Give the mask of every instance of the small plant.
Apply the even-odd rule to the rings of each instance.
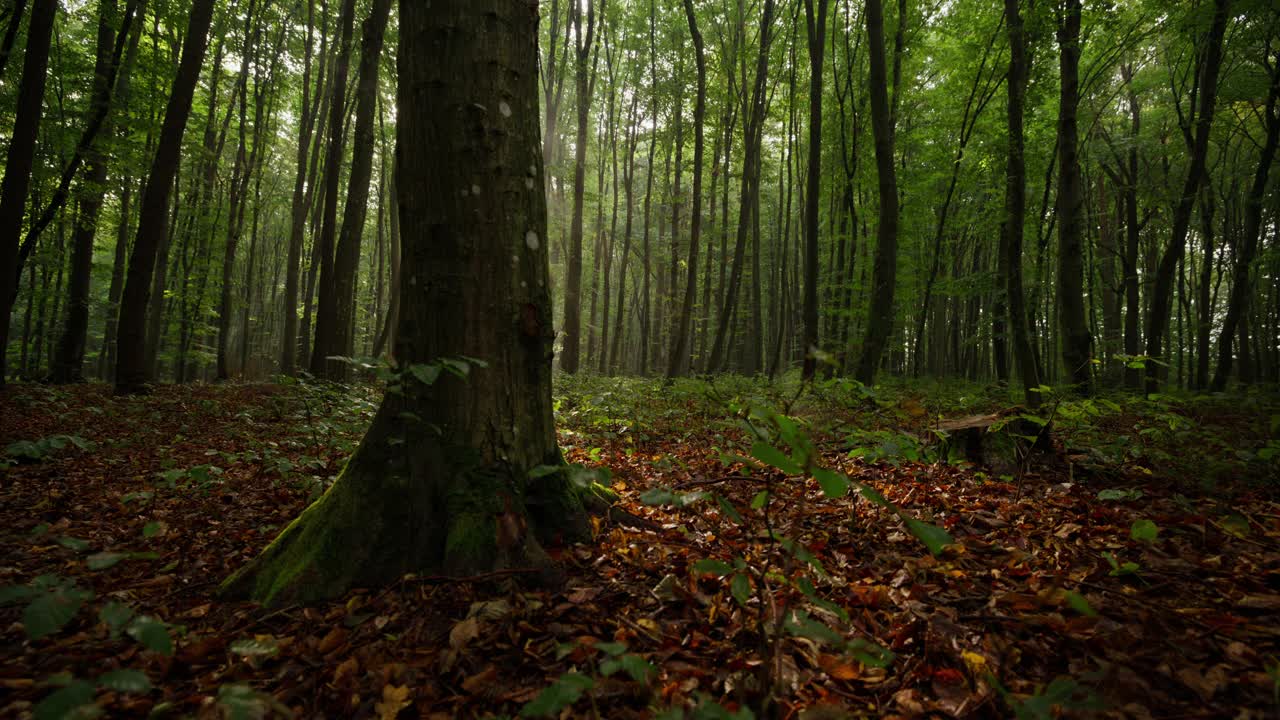
[[[71,445],[83,451],[90,451],[95,447],[93,443],[77,436],[60,434],[46,437],[33,441],[22,440],[11,443],[5,449],[3,458],[0,458],[0,466],[9,466],[23,462],[41,462],[50,455]]]
[[[558,717],[563,710],[572,706],[586,693],[591,704],[593,717],[601,717],[599,709],[589,691],[595,687],[599,679],[609,677],[621,671],[629,676],[636,682],[647,685],[656,673],[655,668],[641,656],[627,652],[627,645],[617,642],[595,642],[561,646],[558,655],[562,658],[571,654],[579,654],[589,669],[588,674],[572,671],[563,674],[520,710],[520,717]]]

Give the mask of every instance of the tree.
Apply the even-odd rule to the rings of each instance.
[[[155,155],[141,201],[138,227],[123,289],[117,339],[117,366],[115,386],[118,393],[132,393],[142,391],[151,378],[152,367],[145,361],[146,315],[157,254],[167,234],[169,197],[180,156],[182,140],[206,48],[213,12],[214,0],[193,0],[179,66],[173,82]]]
[[[1012,336],[1012,352],[1024,389],[1024,403],[1034,409],[1040,405],[1040,393],[1034,389],[1039,386],[1039,370],[1029,337],[1029,326],[1024,294],[1022,265],[1026,184],[1024,109],[1029,72],[1029,64],[1025,23],[1019,8],[1020,0],[1004,0],[1010,50],[1010,62],[1007,80],[1007,118],[1008,140],[1005,205],[1002,240],[1004,254],[1007,308]]]
[[[318,259],[319,272],[322,287],[333,276],[334,248],[337,229],[337,207],[341,176],[345,110],[344,96],[346,91],[354,26],[355,0],[343,0],[339,19],[340,37],[336,55],[331,90],[328,125],[329,133],[324,168],[321,226],[319,235],[315,242],[314,252]],[[310,359],[310,373],[321,378],[341,378],[345,372],[343,363],[329,359],[336,337],[337,298],[333,293],[322,291],[319,295],[316,316],[315,338]]]
[[[429,5],[410,0],[400,3],[399,84],[397,102],[399,212],[402,216],[404,273],[396,351],[400,381],[385,396],[370,429],[337,481],[257,558],[226,581],[224,591],[276,604],[337,596],[352,585],[385,583],[407,573],[434,569],[458,575],[507,568],[551,569],[540,542],[556,535],[585,537],[584,512],[563,471],[553,472],[562,463],[554,435],[550,388],[553,333],[539,130],[536,65],[536,7],[504,0],[438,0]],[[480,183],[483,192],[462,195],[455,189]]]
[[[706,68],[703,37],[698,27],[692,0],[683,0],[686,19],[694,47],[697,76],[697,87],[694,113],[695,141],[693,176],[693,201],[690,224],[690,247],[684,297],[677,331],[673,340],[674,346],[668,362],[667,377],[673,378],[680,374],[689,362],[688,354],[692,343],[691,332],[692,318],[696,301],[698,257],[700,252],[702,221],[702,169],[703,164],[706,97]]]
[[[561,369],[568,373],[576,373],[579,365],[581,325],[581,301],[583,222],[587,144],[589,132],[588,120],[594,85],[594,74],[589,66],[592,48],[595,44],[596,17],[593,0],[586,0],[586,29],[582,27],[582,4],[574,1],[569,8],[575,35],[574,43],[576,59],[575,80],[577,111],[577,130],[575,149],[573,211],[570,233],[570,244],[565,285],[563,344],[560,360]]]
[[[1092,337],[1087,323],[1084,293],[1084,194],[1080,168],[1078,122],[1081,0],[1065,0],[1064,6],[1058,8],[1057,38],[1060,50],[1060,89],[1058,131],[1058,161],[1059,173],[1056,208],[1059,231],[1058,303],[1062,353],[1065,367],[1076,390],[1086,395],[1091,392],[1092,364]]]
[[[804,213],[805,248],[804,253],[804,333],[803,342],[804,354],[802,378],[808,380],[813,377],[816,367],[819,338],[818,297],[819,235],[818,217],[821,176],[823,69],[828,7],[828,0],[818,0],[816,14],[813,0],[805,0],[806,23],[810,65],[809,151]]]
[[[0,183],[0,388],[5,385],[7,374],[7,351],[9,335],[9,320],[16,295],[19,267],[18,261],[19,242],[42,110],[50,43],[58,0],[34,0],[28,26],[28,36],[17,108],[6,158],[4,178]],[[15,9],[14,25],[20,13],[20,7]]]
[[[887,89],[883,9],[881,0],[867,0],[865,12],[870,64],[870,97],[879,193],[879,218],[877,232],[877,247],[872,274],[869,316],[862,354],[857,367],[856,378],[865,385],[872,385],[885,347],[893,328],[895,287],[897,276],[898,234],[898,193],[894,151],[894,126]],[[905,17],[899,17],[899,25],[905,22]],[[900,93],[895,87],[895,97]]]
[[[1146,335],[1146,354],[1149,358],[1146,370],[1146,389],[1148,393],[1158,392],[1160,384],[1163,340],[1169,322],[1171,298],[1176,271],[1184,254],[1191,217],[1205,173],[1209,143],[1216,101],[1218,78],[1223,52],[1222,46],[1228,15],[1229,0],[1215,0],[1210,28],[1205,37],[1201,62],[1197,68],[1197,80],[1198,106],[1195,110],[1195,132],[1190,144],[1190,160],[1185,181],[1174,212],[1171,241],[1161,256],[1156,272]]]
[[[1250,298],[1250,269],[1257,252],[1262,223],[1262,207],[1270,170],[1275,161],[1280,138],[1280,52],[1275,53],[1274,59],[1268,57],[1272,52],[1270,39],[1263,52],[1262,63],[1270,79],[1268,94],[1263,109],[1263,118],[1266,135],[1258,164],[1245,203],[1245,213],[1242,244],[1237,252],[1228,307],[1219,335],[1218,346],[1218,364],[1210,388],[1215,392],[1224,391],[1233,363],[1232,345],[1242,319],[1247,312]]]
[[[352,160],[348,183],[348,192],[333,263],[322,266],[319,309],[317,316],[315,354],[322,357],[347,356],[352,353],[356,274],[359,263],[362,233],[366,217],[374,141],[373,125],[379,78],[378,66],[392,0],[373,0],[370,13],[363,26],[361,52],[358,68]],[[345,375],[344,365],[330,367],[326,376],[337,380]],[[325,268],[332,270],[332,275],[325,277]]]

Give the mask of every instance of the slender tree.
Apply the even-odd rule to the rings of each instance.
[[[213,12],[214,0],[193,0],[178,69],[173,82],[155,154],[140,205],[138,226],[122,293],[116,354],[118,359],[115,386],[118,393],[140,392],[151,379],[151,369],[146,361],[146,315],[157,253],[167,234],[169,198],[180,157],[182,140],[205,53]]]
[[[592,48],[595,44],[596,21],[594,0],[585,0],[586,23],[583,29],[583,4],[574,0],[569,9],[574,30],[575,60],[575,83],[577,110],[577,128],[573,188],[573,211],[570,230],[570,244],[565,282],[563,344],[560,359],[560,368],[569,374],[578,371],[580,354],[583,223],[587,145],[589,134],[589,118],[594,79],[590,65]]]
[[[1060,51],[1060,86],[1058,128],[1058,162],[1059,172],[1056,209],[1059,227],[1057,296],[1058,316],[1064,365],[1076,390],[1086,395],[1092,392],[1092,337],[1087,323],[1084,290],[1084,194],[1080,168],[1078,127],[1080,38],[1082,0],[1066,0],[1058,11],[1057,39]]]
[[[809,130],[808,166],[805,196],[804,302],[803,311],[804,318],[802,379],[809,380],[815,374],[819,340],[818,291],[819,269],[819,213],[821,174],[823,70],[829,0],[817,0],[816,11],[813,0],[805,0],[806,24],[810,66]]]
[[[872,274],[869,316],[862,352],[855,376],[863,384],[872,385],[893,328],[895,291],[898,255],[898,192],[894,153],[895,131],[887,87],[883,9],[881,0],[866,0],[865,12],[870,68],[869,86],[879,193],[879,218],[877,232],[877,247]],[[899,17],[899,24],[905,23],[905,17]],[[895,87],[895,97],[900,93]]]

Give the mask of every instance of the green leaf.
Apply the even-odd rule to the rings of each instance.
[[[735,600],[741,605],[745,607],[748,603],[751,589],[749,579],[746,574],[742,572],[734,573],[730,586],[731,593]]]
[[[57,587],[36,597],[23,611],[23,626],[30,640],[36,640],[58,631],[69,622],[92,595],[89,591],[81,590],[72,585]]]
[[[896,657],[892,651],[873,642],[859,638],[848,643],[846,650],[856,659],[864,665],[871,667],[888,667]]]
[[[430,386],[438,379],[441,369],[439,365],[433,364],[412,364],[407,368],[414,378],[424,385]]]
[[[723,576],[733,572],[733,567],[728,563],[720,560],[712,559],[703,559],[694,563],[694,570],[699,573],[719,576]]]
[[[97,682],[99,687],[124,693],[139,694],[150,692],[152,688],[152,684],[146,674],[140,671],[132,669],[121,669],[106,673],[98,677]]]
[[[232,642],[229,647],[231,652],[246,657],[268,657],[273,656],[278,653],[279,649],[277,645],[271,642],[266,642],[250,638],[244,638]]]
[[[1092,607],[1085,597],[1076,591],[1065,591],[1065,598],[1068,605],[1077,612],[1088,617],[1097,617],[1098,613]]]
[[[113,638],[117,637],[126,625],[134,616],[135,612],[131,606],[115,601],[111,601],[101,608],[99,612],[99,619],[109,627]]]
[[[767,465],[775,468],[787,475],[799,475],[804,471],[791,458],[775,447],[762,441],[756,441],[752,447],[752,457]]]
[[[559,465],[543,464],[545,465],[539,465],[531,469],[528,474],[528,479],[537,479],[555,474],[561,471],[565,466]]]
[[[624,643],[614,642],[598,642],[593,646],[611,656],[616,656],[626,652],[628,646]]]
[[[796,613],[795,617],[788,619],[784,625],[785,629],[793,635],[810,639],[822,643],[834,645],[843,645],[846,640],[843,636],[825,624],[810,617],[805,613]]]
[[[1154,542],[1157,538],[1160,528],[1152,521],[1148,519],[1139,519],[1132,524],[1131,531],[1131,537],[1136,540],[1144,542]]]
[[[34,716],[35,720],[66,720],[72,718],[94,718],[103,712],[93,702],[96,691],[92,684],[83,680],[76,680],[54,692],[42,700],[35,708]]]
[[[940,554],[945,545],[953,544],[954,540],[947,531],[937,526],[912,518],[905,518],[905,523],[909,532],[922,542],[928,549],[931,554],[936,555]]]
[[[744,520],[733,505],[725,498],[719,495],[715,495],[716,501],[724,515],[740,525],[744,525]]]
[[[545,689],[532,701],[526,704],[520,711],[521,717],[545,717],[557,715],[564,709],[576,702],[585,691],[594,687],[594,679],[577,673],[566,673],[558,678],[554,683]]]
[[[104,551],[91,555],[86,558],[86,562],[90,570],[100,570],[107,569],[130,557],[130,553],[125,553]]]
[[[152,538],[162,533],[165,529],[165,523],[158,521],[147,522],[142,531],[142,536],[148,539]]]
[[[228,684],[220,687],[217,698],[218,704],[225,710],[229,720],[254,720],[267,716],[267,706],[262,695],[249,686],[241,684]]]
[[[842,474],[822,468],[814,468],[813,475],[828,498],[841,498],[847,494],[851,484],[850,480]]]
[[[167,656],[173,655],[173,643],[168,631],[168,626],[163,622],[150,616],[139,616],[128,626],[127,633],[145,647],[151,650]]]
[[[767,504],[769,497],[768,491],[759,491],[753,498],[750,505],[752,510],[760,510]]]
[[[77,538],[66,536],[58,537],[57,541],[59,544],[72,550],[78,552],[88,549],[89,545],[86,541]]]
[[[1141,499],[1144,495],[1143,491],[1136,489],[1126,489],[1111,488],[1102,490],[1097,493],[1097,499],[1105,501],[1117,500],[1126,501],[1135,501]]]
[[[20,585],[18,586],[7,586],[0,589],[0,606],[19,603],[28,600],[37,594],[37,590],[29,586]]]
[[[634,681],[641,683],[647,683],[652,676],[657,673],[655,667],[641,656],[636,654],[626,654],[617,659],[622,668]]]
[[[645,504],[659,506],[668,505],[674,502],[675,496],[670,489],[663,488],[651,488],[641,493],[639,497],[640,501]]]

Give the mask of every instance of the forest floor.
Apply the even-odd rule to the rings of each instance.
[[[1053,401],[1032,421],[1051,420],[1053,450],[1000,471],[938,457],[937,420],[1009,407],[1001,392],[979,386],[902,384],[871,393],[849,383],[827,382],[806,393],[736,378],[675,383],[562,377],[555,401],[567,460],[609,470],[624,513],[596,521],[592,544],[551,549],[569,578],[557,591],[525,587],[506,577],[405,577],[387,588],[356,589],[331,604],[273,609],[215,599],[217,583],[259,551],[337,475],[376,407],[378,389],[271,385],[167,386],[146,397],[116,398],[103,386],[11,386],[0,405],[0,717],[88,717],[95,709],[110,717],[485,717],[545,712],[577,717],[760,717],[987,717],[1264,718],[1280,714],[1280,402],[1272,392],[1217,398],[1171,397]],[[855,494],[828,497],[813,479],[750,466],[753,426],[778,417],[760,408],[784,409],[830,469],[877,490],[903,511],[900,516]],[[947,530],[951,542],[932,555],[903,520],[924,520]]]

